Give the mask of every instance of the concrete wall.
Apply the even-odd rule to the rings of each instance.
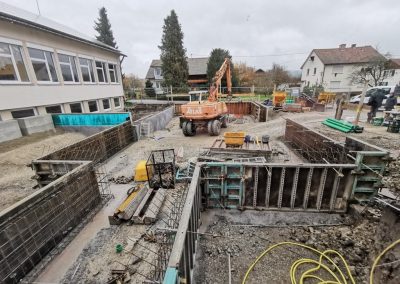
[[[2,142],[15,139],[22,137],[22,135],[18,122],[15,120],[11,120],[9,121],[0,121],[0,142]]]
[[[152,115],[150,115],[141,119],[134,121],[133,123],[136,127],[136,131],[140,131],[140,129],[147,128],[145,129],[150,129],[150,133],[155,131],[164,129],[174,116],[175,108],[176,107],[172,106],[156,114]],[[140,137],[140,133],[137,133],[138,137]],[[147,125],[151,125],[148,128]]]
[[[84,102],[84,112],[88,112],[87,101],[90,100],[117,97],[123,98],[122,79],[121,81],[119,55],[115,53],[93,46],[83,43],[71,40],[36,29],[0,21],[0,42],[7,42],[7,40],[22,47],[23,58],[29,78],[29,82],[6,84],[0,83],[2,90],[2,99],[0,102],[0,114],[3,120],[12,119],[9,110],[37,107],[36,111],[40,114],[46,113],[43,106],[56,105],[62,104],[65,112],[69,112],[69,105],[66,103],[80,102]],[[78,76],[81,82],[77,83],[64,82],[62,76],[60,67],[57,56],[53,56],[57,75],[59,81],[53,83],[47,82],[43,83],[37,82],[28,51],[28,47],[33,45],[51,51],[55,55],[62,52],[78,57],[85,57],[93,60],[96,59],[106,62],[117,64],[117,71],[119,79],[119,83],[83,83],[79,63],[77,67]],[[115,111],[113,102],[111,101],[111,107],[110,111]],[[104,111],[100,102],[99,111]],[[123,101],[121,98],[121,105],[123,108]],[[96,71],[93,76],[97,77]]]
[[[51,115],[40,115],[42,116],[37,116],[18,119],[17,120],[18,123],[21,130],[22,135],[26,136],[29,135],[40,132],[53,131],[55,130],[53,122],[52,117]]]

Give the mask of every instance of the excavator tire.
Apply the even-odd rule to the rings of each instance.
[[[218,120],[214,120],[212,123],[212,134],[213,132],[212,136],[218,136],[220,134],[221,126],[221,122]]]
[[[196,129],[193,123],[194,122],[188,121],[186,124],[186,131],[189,137],[190,136],[195,136],[196,134]]]
[[[207,129],[210,136],[213,136],[212,126],[213,120],[209,120],[211,121],[208,121],[207,125]]]
[[[227,118],[228,117],[224,116],[221,121],[221,128],[227,128]]]
[[[187,131],[187,123],[189,122],[185,121],[182,123],[182,131],[184,135],[185,136],[189,136],[188,132]]]

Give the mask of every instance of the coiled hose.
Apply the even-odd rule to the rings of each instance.
[[[256,259],[249,267],[243,279],[242,284],[245,284],[250,274],[258,262],[267,254],[274,249],[281,246],[298,246],[309,250],[320,256],[318,260],[307,258],[302,258],[297,260],[291,265],[290,272],[291,284],[303,284],[306,279],[317,279],[320,284],[346,284],[350,283],[355,284],[355,281],[350,271],[349,265],[341,254],[334,250],[327,250],[323,252],[306,245],[300,243],[290,242],[280,242],[270,247],[260,254]],[[370,274],[370,284],[373,284],[373,273],[381,257],[389,250],[400,243],[400,238],[384,249],[375,260],[372,266]],[[322,270],[329,274],[334,280],[325,280],[315,274],[320,270]],[[333,255],[339,257],[345,269],[345,272],[335,263],[329,255]],[[297,274],[298,270],[302,265],[313,266],[305,271],[298,278]],[[334,266],[333,270],[327,265],[323,263],[324,261]],[[350,281],[348,283],[347,277]]]

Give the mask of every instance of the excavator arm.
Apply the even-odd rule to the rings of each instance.
[[[217,101],[218,101],[218,91],[220,87],[222,78],[226,74],[227,85],[228,91],[228,98],[232,97],[231,96],[231,87],[232,89],[231,77],[230,59],[225,57],[225,59],[219,70],[216,73],[212,80],[212,83],[210,87],[208,101],[212,102]]]

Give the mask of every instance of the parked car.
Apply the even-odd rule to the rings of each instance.
[[[384,91],[385,92],[385,96],[388,97],[388,96],[391,92],[395,92],[395,90],[396,86],[376,86],[378,87],[373,87],[368,89],[365,96],[364,100],[364,104],[368,104],[369,99],[371,95],[377,91],[379,89]],[[351,97],[351,98],[349,102],[352,103],[357,104],[360,102],[361,96],[362,95],[358,95]],[[400,105],[400,96],[397,95],[397,104]],[[383,100],[382,104],[384,105],[386,101],[387,100]]]

